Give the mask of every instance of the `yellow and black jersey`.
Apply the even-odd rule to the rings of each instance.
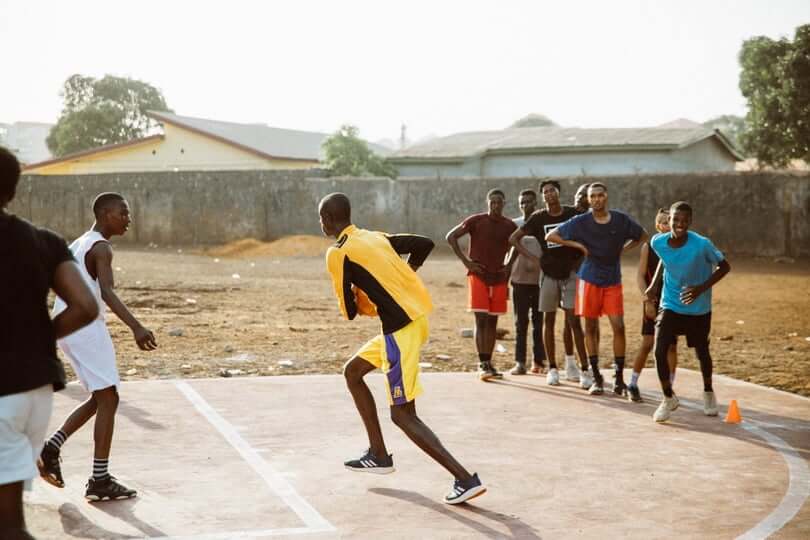
[[[328,250],[326,256],[327,265],[343,317],[352,320],[359,313],[369,315],[374,313],[374,309],[366,304],[370,301],[376,309],[376,313],[380,318],[384,334],[391,334],[432,311],[432,303],[429,293],[421,280],[409,264],[420,267],[435,245],[431,239],[422,236],[406,234],[389,235],[381,232],[369,231],[350,225],[339,234],[337,243]],[[401,258],[401,254],[410,254],[407,263]]]

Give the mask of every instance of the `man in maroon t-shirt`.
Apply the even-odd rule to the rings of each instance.
[[[502,190],[494,189],[487,193],[488,212],[471,215],[449,232],[446,237],[453,250],[468,270],[469,298],[469,310],[474,312],[476,346],[479,357],[479,378],[484,381],[503,376],[492,366],[492,355],[496,339],[497,316],[507,313],[508,281],[511,271],[510,265],[504,263],[505,257],[510,247],[508,240],[513,231],[517,228],[513,221],[503,216],[505,196]],[[469,253],[464,255],[458,243],[459,237],[470,234]]]

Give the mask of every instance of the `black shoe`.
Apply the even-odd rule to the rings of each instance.
[[[639,387],[631,384],[628,388],[629,400],[633,402],[640,403],[644,401],[641,396]]]
[[[388,474],[395,471],[391,453],[384,458],[379,458],[373,455],[370,448],[361,458],[344,462],[344,465],[347,469],[358,472],[365,472],[377,474]]]
[[[497,380],[503,379],[503,375],[502,373],[497,371],[491,363],[490,362],[489,368],[491,376],[491,379],[499,379]]]
[[[455,480],[452,490],[444,497],[444,502],[448,504],[459,504],[478,496],[486,492],[486,488],[481,482],[476,472],[468,481]]]
[[[103,480],[94,480],[91,476],[88,480],[85,498],[90,501],[116,500],[133,498],[137,495],[136,491],[126,487],[119,483],[113,476],[110,476]]]
[[[61,471],[60,460],[61,462],[60,451],[56,447],[46,442],[44,446],[37,463],[40,475],[45,481],[54,486],[61,488],[65,486]]]
[[[627,386],[621,379],[617,379],[614,385],[614,393],[619,396],[627,396],[628,391]]]

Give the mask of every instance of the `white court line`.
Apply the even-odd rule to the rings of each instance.
[[[781,454],[788,468],[789,482],[787,491],[777,507],[754,527],[734,540],[757,540],[767,538],[790,522],[801,509],[810,495],[810,471],[805,460],[801,457],[797,450],[781,438],[747,421],[743,421],[740,426],[761,438]],[[702,406],[695,405],[680,399],[680,404],[686,408],[702,412]],[[660,400],[664,396],[652,396],[645,391],[644,396]]]
[[[284,534],[301,534],[336,531],[335,527],[323,517],[302,497],[298,494],[290,483],[259,455],[259,453],[246,442],[234,427],[223,418],[185,381],[176,381],[173,383],[194,406],[200,414],[204,416],[266,483],[305,524],[304,528],[272,529],[230,533],[224,536],[220,533],[209,535],[182,537],[172,537],[177,539],[184,538],[205,539],[232,538],[279,535]]]

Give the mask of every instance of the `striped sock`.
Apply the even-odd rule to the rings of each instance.
[[[102,481],[108,479],[110,476],[108,471],[108,467],[109,459],[104,459],[94,458],[93,463],[93,481]]]
[[[47,442],[47,444],[54,446],[58,451],[62,446],[68,437],[65,434],[62,430],[57,430]]]

